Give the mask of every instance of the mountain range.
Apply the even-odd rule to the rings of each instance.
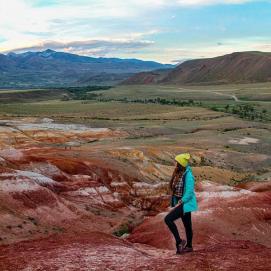
[[[234,53],[212,58],[189,60],[184,62],[172,69],[156,70],[157,71],[144,72],[137,74],[124,81],[123,84],[194,84],[192,85],[215,84],[242,83],[266,82],[271,81],[271,53],[251,51],[252,52],[236,52]]]
[[[148,71],[158,69],[170,68],[174,66],[151,61],[146,61],[134,59],[105,58],[101,57],[97,58],[79,55],[63,52],[58,52],[49,49],[39,52],[32,52],[0,54],[0,87],[36,87],[59,86],[68,86],[97,85],[104,84],[109,85],[118,83],[126,79],[137,72]]]

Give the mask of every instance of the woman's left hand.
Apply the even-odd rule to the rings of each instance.
[[[180,199],[178,203],[178,205],[181,205],[182,204],[182,200]]]

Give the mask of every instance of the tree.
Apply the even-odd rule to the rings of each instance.
[[[226,112],[228,112],[230,107],[228,103],[225,107]]]

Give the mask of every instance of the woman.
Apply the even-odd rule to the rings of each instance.
[[[172,192],[171,203],[171,207],[176,207],[167,214],[164,220],[175,239],[176,243],[176,254],[184,253],[193,251],[192,241],[193,235],[191,215],[191,212],[198,210],[197,202],[194,190],[194,177],[191,169],[189,165],[190,154],[186,153],[175,156],[176,163],[176,167],[173,173],[170,183],[169,187]],[[178,230],[174,222],[177,218],[181,218],[185,228],[186,236],[187,241],[180,238]]]

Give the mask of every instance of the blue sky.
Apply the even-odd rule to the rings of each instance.
[[[165,63],[173,63],[187,59],[205,57],[211,57],[237,51],[257,50],[262,51],[271,51],[271,1],[235,0],[110,0],[89,0],[0,0],[0,52],[5,53],[12,51],[19,52],[44,50],[48,48],[57,50],[92,56],[131,58],[136,58],[159,61]]]

